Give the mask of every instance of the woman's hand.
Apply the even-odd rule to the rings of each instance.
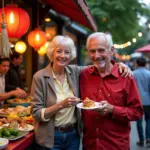
[[[130,76],[128,77],[133,76],[133,73],[129,67],[123,63],[119,62],[121,63],[118,63],[119,67],[119,71],[122,75],[120,76],[127,77]]]
[[[71,107],[76,105],[80,100],[80,99],[74,96],[70,97],[69,97],[64,100],[61,102],[60,103],[60,104],[62,107],[63,108]]]

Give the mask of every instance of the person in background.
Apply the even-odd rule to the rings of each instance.
[[[5,90],[6,92],[18,89],[19,90],[23,93],[23,97],[26,97],[27,94],[26,93],[24,90],[24,86],[20,77],[19,68],[23,60],[23,55],[16,52],[13,52],[10,56],[11,61],[10,66],[10,68],[5,77],[5,81],[6,85]]]
[[[34,74],[32,83],[31,92],[31,106],[32,114],[36,121],[35,126],[35,137],[37,145],[36,149],[39,150],[63,150],[61,149],[68,150],[79,150],[79,144],[80,142],[79,133],[81,133],[80,129],[80,112],[75,106],[78,101],[79,103],[79,77],[80,73],[83,68],[75,65],[68,65],[76,56],[76,48],[74,43],[72,39],[66,36],[55,36],[51,42],[47,51],[47,55],[51,63],[45,68],[41,70]],[[127,69],[125,69],[127,74],[131,71]],[[121,67],[124,69],[124,66]]]
[[[137,145],[142,146],[144,146],[144,142],[146,138],[146,146],[150,148],[150,71],[146,69],[146,59],[142,57],[141,58],[137,58],[136,63],[137,69],[133,72],[134,74],[135,79],[139,90],[142,101],[142,102],[144,109],[145,120],[146,122],[145,129],[144,131],[143,128],[143,118],[139,119],[137,122],[137,129],[139,137],[139,142],[138,140]],[[145,130],[145,135],[144,137],[144,132]]]
[[[118,71],[118,65],[111,59],[114,53],[114,49],[111,35],[106,33],[97,32],[90,35],[87,40],[86,45],[88,52],[90,58],[93,63],[93,66],[87,68],[82,71],[80,77],[80,85],[81,99],[83,100],[87,97],[92,100],[96,102],[100,102],[100,107],[94,110],[83,110],[83,146],[84,150],[129,150],[130,145],[129,144],[130,125],[130,121],[138,120],[142,117],[143,113],[143,109],[137,87],[135,81],[133,77],[121,77],[121,75]]]
[[[21,98],[25,95],[19,90],[13,90],[9,92],[5,92],[5,76],[9,69],[10,65],[9,58],[0,58],[0,108],[2,108],[2,105],[4,101],[12,97],[16,97]]]

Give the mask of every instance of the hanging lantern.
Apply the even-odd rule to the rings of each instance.
[[[30,19],[28,13],[22,9],[18,7],[16,6],[18,5],[6,5],[8,6],[4,7],[4,12],[5,17],[4,19],[6,20],[4,20],[7,25],[7,30],[8,36],[11,40],[15,40],[19,38],[24,35],[27,31],[29,27],[30,23]],[[0,10],[0,16],[1,16],[3,9],[3,8],[1,9]],[[0,22],[2,22],[2,18],[0,18]]]
[[[27,47],[25,43],[26,42],[20,41],[18,41],[15,45],[15,51],[21,54],[22,54],[26,51]]]
[[[28,36],[28,41],[30,45],[36,49],[40,48],[41,46],[45,44],[47,40],[46,33],[41,30],[42,29],[37,28],[36,29],[30,32]]]
[[[44,56],[46,53],[49,43],[50,42],[46,42],[42,47],[39,47],[41,48],[37,51],[40,56]]]

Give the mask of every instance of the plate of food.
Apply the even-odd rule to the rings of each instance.
[[[30,131],[34,130],[34,126],[29,124],[24,125],[26,126],[21,126],[17,129],[20,131]]]
[[[93,110],[101,107],[103,106],[99,103],[101,102],[96,102],[92,100],[87,97],[82,103],[78,103],[76,106],[81,109],[89,110]]]
[[[19,131],[30,131],[34,130],[34,126],[26,123],[24,120],[17,120],[19,121],[15,120],[12,120],[8,126],[9,128],[16,129]]]
[[[23,137],[29,133],[28,131],[18,131],[18,135],[16,136],[12,135],[8,137],[4,137],[10,141],[13,141],[19,139]]]
[[[23,137],[30,132],[26,131],[19,131],[19,130],[14,128],[10,128],[10,126],[3,126],[0,130],[0,137],[6,138],[7,139],[11,141],[19,139]]]
[[[13,107],[15,107],[19,105],[21,105],[27,107],[30,105],[30,99],[28,96],[26,99],[16,98],[7,100],[7,103]]]

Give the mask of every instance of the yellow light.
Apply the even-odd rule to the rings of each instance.
[[[45,18],[45,22],[50,22],[52,20],[49,18]]]
[[[36,41],[38,41],[40,40],[40,35],[38,34],[36,34],[36,39],[35,37]]]
[[[130,59],[130,55],[127,55],[126,58],[128,61]]]
[[[50,37],[50,33],[46,33],[46,36],[49,37]]]
[[[148,24],[149,29],[150,28],[150,24]]]
[[[136,42],[136,38],[133,38],[132,40],[135,44]]]
[[[18,41],[15,45],[15,51],[21,54],[22,54],[26,51],[27,47],[25,43],[22,41]]]
[[[46,53],[49,43],[50,42],[47,42],[41,47],[40,48],[38,51],[38,53],[40,56],[44,56]]]
[[[142,32],[139,32],[138,35],[140,37],[142,37]]]
[[[128,46],[132,45],[131,44],[130,40],[128,43],[127,41]]]
[[[10,15],[10,24],[13,24],[15,22],[15,18],[13,12],[11,12]]]

